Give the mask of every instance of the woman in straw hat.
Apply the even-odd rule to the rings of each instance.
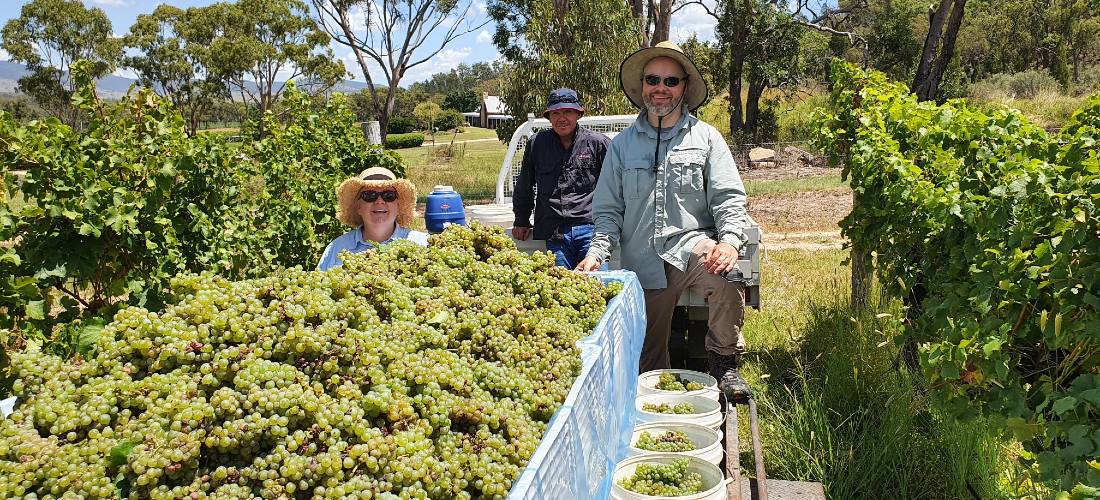
[[[689,114],[707,100],[707,85],[691,59],[674,43],[662,42],[629,55],[620,66],[620,82],[625,95],[642,110],[636,122],[612,140],[593,198],[594,234],[586,257],[577,267],[578,271],[591,272],[608,260],[614,244],[621,244],[621,266],[636,272],[643,289],[648,324],[640,361],[641,372],[670,367],[668,344],[674,308],[682,291],[689,288],[705,297],[709,305],[708,332],[705,343],[711,370],[727,400],[740,402],[752,394],[739,372],[739,362],[746,345],[740,330],[744,322],[744,284],[738,280],[738,250],[746,240],[742,230],[752,223],[747,213],[745,189],[724,138],[716,129]]]
[[[345,180],[337,190],[339,208],[337,218],[346,225],[356,228],[337,238],[325,249],[317,268],[322,271],[342,264],[339,258],[340,252],[347,250],[355,254],[374,248],[376,243],[389,243],[398,239],[407,239],[422,245],[427,245],[428,233],[411,230],[405,227],[415,216],[416,188],[408,179],[399,179],[390,170],[380,167],[373,167]]]

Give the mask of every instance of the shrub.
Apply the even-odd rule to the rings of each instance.
[[[387,134],[405,134],[414,131],[418,123],[414,117],[396,116],[391,118],[387,128]]]
[[[452,109],[443,109],[435,119],[435,126],[440,130],[445,130],[454,129],[463,126],[465,123],[465,117],[459,111]]]
[[[424,141],[424,134],[418,133],[409,133],[405,134],[388,134],[386,140],[386,149],[402,149],[420,146]]]
[[[435,102],[427,101],[429,102],[423,102],[417,105],[413,112],[419,126],[424,130],[428,130],[434,127],[438,127],[438,121],[442,114],[442,108]]]

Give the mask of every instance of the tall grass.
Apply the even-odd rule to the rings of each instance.
[[[840,180],[841,170],[837,168],[834,175],[816,177],[761,181],[744,181],[746,191],[749,196],[764,194],[771,194],[829,190],[844,188],[848,184]]]
[[[1015,461],[1009,445],[988,433],[983,420],[959,424],[936,411],[924,395],[922,377],[907,370],[893,339],[903,312],[896,302],[879,300],[868,313],[854,314],[848,306],[850,269],[843,263],[845,252],[835,250],[810,252],[793,249],[771,252],[761,284],[764,309],[749,314],[744,328],[751,348],[743,371],[755,391],[761,414],[765,461],[770,478],[822,482],[830,499],[975,499],[1019,498],[1023,492],[1018,485],[1025,472]],[[742,426],[742,464],[752,464],[747,426]]]

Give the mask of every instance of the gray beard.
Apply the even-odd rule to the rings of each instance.
[[[679,104],[678,102],[671,102],[666,106],[662,106],[654,103],[647,94],[643,94],[643,103],[650,114],[660,117],[670,114]]]

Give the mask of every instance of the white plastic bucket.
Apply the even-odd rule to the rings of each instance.
[[[638,381],[638,395],[658,394],[703,396],[718,401],[719,393],[716,379],[708,374],[696,371],[679,369],[663,369],[646,372],[640,375]],[[692,391],[669,391],[655,388],[659,382],[659,378],[662,373],[671,373],[683,380],[700,382],[706,387]]]
[[[689,423],[672,423],[650,422],[652,423],[639,424],[634,427],[628,452],[629,457],[644,455],[664,454],[671,453],[678,455],[699,457],[718,466],[724,455],[724,446],[722,442],[722,432],[700,425]],[[643,432],[649,432],[652,436],[669,431],[679,431],[685,434],[690,441],[696,446],[695,450],[680,452],[657,452],[634,447]]]
[[[638,420],[643,423],[654,422],[660,422],[664,423],[673,422],[693,423],[718,430],[724,419],[719,402],[704,396],[693,396],[669,394],[651,394],[637,397],[635,403]],[[691,403],[694,408],[695,414],[665,414],[646,411],[642,409],[645,403],[657,405],[666,402],[670,406],[686,402]]]
[[[613,473],[613,483],[610,498],[617,500],[645,500],[664,499],[669,498],[641,494],[630,491],[619,485],[620,481],[633,475],[638,465],[642,463],[670,463],[679,458],[685,458],[678,454],[655,454],[628,458],[620,462]],[[687,457],[690,461],[688,471],[699,473],[701,477],[700,493],[675,498],[679,500],[724,500],[727,496],[726,486],[728,482],[717,465],[697,457]]]
[[[512,208],[511,204],[487,204],[483,205],[472,205],[466,208],[466,213],[467,217],[470,222],[476,220],[480,222],[484,225],[493,226],[498,226],[506,228],[511,227],[515,217]]]

